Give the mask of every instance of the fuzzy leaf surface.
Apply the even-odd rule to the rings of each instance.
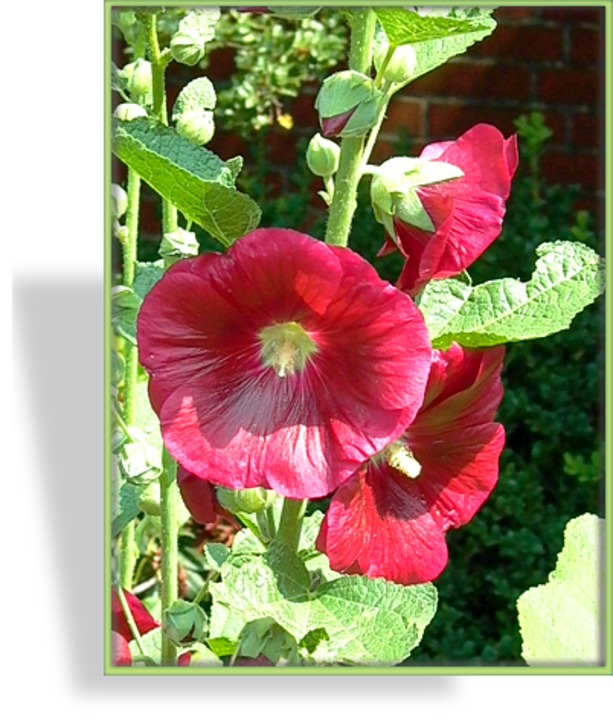
[[[425,289],[419,303],[431,336],[433,347],[445,349],[454,341],[465,347],[483,347],[549,336],[569,327],[574,317],[597,298],[605,290],[605,263],[594,250],[578,242],[557,241],[540,245],[536,251],[538,258],[531,280],[524,282],[509,278],[491,281],[472,287],[469,292],[458,280],[435,281],[430,285],[439,286]]]
[[[119,159],[138,173],[157,193],[177,207],[187,220],[196,223],[227,247],[237,238],[258,226],[261,212],[257,204],[246,195],[237,191],[234,187],[236,164],[229,167],[213,153],[180,136],[173,130],[149,118],[138,118],[128,122],[114,120],[113,149]]]
[[[247,622],[269,618],[294,637],[297,642],[316,631],[319,640],[309,660],[323,663],[376,664],[394,665],[404,659],[419,642],[436,609],[436,590],[431,584],[405,587],[379,580],[357,577],[343,577],[320,585],[313,593],[309,592],[309,574],[303,562],[290,549],[276,544],[266,555],[229,559],[222,568],[223,582],[210,586],[214,601],[211,614],[211,637],[226,637],[230,640],[236,640]]]
[[[547,583],[527,590],[518,598],[517,605],[522,641],[522,655],[529,665],[597,665],[604,661],[603,637],[601,633],[604,611],[604,559],[605,521],[592,514],[585,514],[569,521],[564,531],[564,546],[558,558],[555,570],[551,573]]]

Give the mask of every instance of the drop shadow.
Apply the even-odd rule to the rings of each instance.
[[[46,589],[55,596],[62,613],[53,620],[61,625],[70,660],[66,671],[74,693],[97,698],[111,691],[119,698],[129,698],[146,691],[149,701],[180,689],[184,700],[201,700],[203,686],[191,677],[164,676],[164,682],[152,676],[116,677],[104,676],[104,570],[104,487],[103,408],[104,402],[103,283],[101,278],[77,280],[72,277],[48,279],[15,275],[13,289],[15,354],[25,368],[31,385],[22,400],[29,405],[33,446],[37,447],[43,471],[34,481],[46,508],[44,532],[51,546],[46,556],[54,565],[55,585]],[[372,697],[372,691],[383,691],[386,698],[431,697],[433,693],[447,697],[461,691],[456,677],[443,676],[351,676],[199,676],[207,686],[207,704],[216,694],[227,705],[227,690],[238,682],[245,688],[249,703],[269,701],[272,690],[276,699],[293,700],[308,687],[320,698],[350,695],[353,702]]]

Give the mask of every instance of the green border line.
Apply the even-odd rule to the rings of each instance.
[[[601,666],[557,666],[539,667],[506,665],[496,666],[476,666],[454,665],[445,666],[345,667],[175,667],[115,667],[111,665],[111,605],[110,601],[111,571],[110,535],[111,515],[111,433],[110,410],[111,384],[111,278],[112,264],[110,236],[111,130],[109,119],[111,115],[110,63],[112,55],[111,12],[113,8],[164,7],[237,7],[233,2],[183,2],[179,0],[152,0],[140,3],[129,0],[104,0],[104,113],[104,169],[105,179],[104,212],[104,477],[104,669],[105,675],[120,676],[218,676],[352,675],[479,676],[505,675],[514,676],[588,675],[596,676],[613,675],[613,561],[613,532],[611,525],[613,514],[611,428],[612,415],[611,384],[611,365],[613,357],[613,345],[610,334],[606,330],[613,325],[613,298],[610,291],[605,296],[605,443],[605,500],[606,544],[605,579],[606,613],[603,631],[605,642],[605,664]],[[613,75],[613,11],[608,0],[580,3],[564,0],[500,2],[495,7],[520,7],[603,8],[605,15],[604,27],[605,33],[605,146],[609,151],[605,156],[605,256],[609,261],[612,256],[613,221],[607,208],[611,207],[613,199],[613,163],[610,150],[613,145],[613,133],[611,122],[612,91],[610,79]],[[330,3],[294,0],[254,2],[252,6],[353,7],[366,5],[346,0]],[[402,0],[374,0],[367,7],[402,6]],[[486,6],[492,4],[481,0],[461,1],[452,3],[458,6]],[[611,261],[606,266],[607,289],[613,287]],[[449,0],[429,0],[424,6],[449,6]]]

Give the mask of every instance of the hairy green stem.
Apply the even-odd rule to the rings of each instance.
[[[178,597],[178,554],[176,477],[177,469],[176,462],[169,454],[165,448],[163,454],[163,471],[160,477],[160,509],[161,531],[161,600],[162,622],[162,665],[175,665],[177,656],[176,647],[170,640],[165,630],[166,626],[166,612]]]
[[[297,550],[301,532],[303,519],[308,500],[293,500],[286,498],[283,502],[283,506],[279,523],[276,535],[276,540],[286,545],[294,550]]]
[[[160,51],[157,30],[157,16],[153,13],[148,16],[147,29],[152,75],[153,114],[163,125],[168,125],[168,120],[165,83],[165,70],[168,63],[168,54]],[[178,220],[177,209],[169,200],[163,199],[162,215],[163,233],[173,232],[178,226]]]
[[[122,284],[130,288],[134,281],[137,257],[141,180],[140,176],[132,169],[128,167],[127,176],[127,194],[128,204],[126,214],[126,222],[127,234],[122,244],[123,253],[122,262],[123,271]],[[128,428],[133,424],[136,384],[137,380],[138,358],[137,348],[130,343],[126,342],[125,349],[125,356],[123,408],[123,421]],[[132,589],[133,577],[138,555],[135,543],[135,526],[133,520],[124,529],[121,535],[119,561],[119,574],[121,586],[128,590]]]
[[[357,189],[361,173],[364,144],[364,137],[347,137],[342,140],[338,171],[336,175],[334,197],[330,209],[325,241],[330,245],[347,246],[352,222],[357,205]],[[363,8],[354,12],[351,30],[351,45],[348,68],[364,74],[369,74],[372,57],[372,49],[375,25],[375,14],[370,8]]]

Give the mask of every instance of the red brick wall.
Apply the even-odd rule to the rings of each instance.
[[[393,145],[401,129],[411,139],[411,153],[417,154],[427,142],[454,138],[478,122],[494,123],[506,136],[515,131],[514,118],[532,111],[541,111],[554,134],[542,159],[542,174],[552,182],[579,183],[583,189],[578,207],[596,212],[602,225],[604,176],[604,7],[501,7],[493,12],[499,26],[491,36],[471,47],[466,53],[411,84],[392,101],[372,160],[379,163],[393,155]],[[287,190],[296,154],[295,142],[300,137],[310,137],[319,127],[313,105],[317,87],[310,86],[286,108],[294,116],[295,126],[291,133],[276,127],[268,136],[267,155],[271,168],[269,193],[273,194]],[[216,135],[208,147],[224,159],[241,153],[249,164],[251,147],[240,138],[225,131],[218,125]],[[215,53],[207,72],[218,88],[230,77],[233,67],[232,53],[224,49]],[[202,72],[172,63],[169,69],[168,84],[169,105],[190,76]],[[159,236],[158,221],[151,217],[151,233]],[[155,199],[145,194],[144,202]]]

